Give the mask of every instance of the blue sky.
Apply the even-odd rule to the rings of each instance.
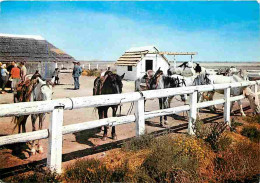
[[[103,1],[95,2],[65,2],[5,1],[1,3],[0,24],[0,33],[17,34],[40,35],[56,46],[70,54],[78,60],[116,60],[126,50],[135,46],[142,46],[153,45],[162,51],[195,51],[199,53],[194,59],[198,61],[260,61],[260,51],[259,4],[255,1],[231,1],[227,2],[213,1],[197,2],[199,1],[189,2],[185,1],[181,2],[174,1],[142,2],[107,2]],[[189,59],[184,57],[177,57],[178,60]]]

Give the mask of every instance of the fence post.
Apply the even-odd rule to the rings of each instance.
[[[194,91],[194,92],[190,94],[190,99],[189,103],[190,107],[189,117],[188,130],[188,134],[193,135],[195,134],[194,129],[197,116],[197,99],[198,91]]]
[[[47,166],[52,172],[61,173],[62,155],[62,136],[63,116],[63,111],[64,107],[62,106],[58,106],[54,108],[54,109],[51,116],[51,121],[49,126],[49,130],[48,149],[47,162]]]
[[[136,127],[136,136],[138,136],[138,137],[145,134],[145,127],[144,110],[144,99],[142,96],[142,98],[135,102],[135,113],[136,121],[135,119]]]
[[[91,68],[90,63],[88,67],[89,67],[89,71]]]
[[[227,124],[227,125],[231,126],[230,115],[230,110],[231,112],[230,106],[231,108],[230,97],[230,89],[231,91],[230,87],[229,87],[225,89],[224,92],[225,101],[224,110],[224,120]]]

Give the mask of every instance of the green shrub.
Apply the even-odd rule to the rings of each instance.
[[[260,162],[260,155],[259,150],[260,146],[252,142],[243,141],[232,146],[225,151],[222,151],[216,161],[215,170],[216,175],[217,179],[216,181],[219,182],[245,182],[246,179],[250,180],[251,179],[255,178],[255,176],[259,175],[260,171],[259,160]]]
[[[196,121],[194,130],[195,132],[196,137],[202,139],[209,144],[210,144],[211,148],[216,152],[220,150],[224,150],[222,149],[226,147],[222,146],[225,144],[226,145],[231,144],[230,139],[226,137],[224,137],[224,133],[227,128],[227,124],[225,122],[221,122],[212,124],[206,126],[203,122],[198,120],[199,121]]]
[[[136,151],[144,149],[146,149],[152,146],[152,145],[155,141],[155,137],[152,135],[146,134],[140,137],[134,138],[133,138],[129,141],[125,142],[122,147],[122,150],[129,151]]]
[[[243,128],[241,132],[242,135],[247,137],[252,141],[256,142],[260,142],[260,129],[259,131],[256,127],[252,126],[247,126]]]
[[[184,153],[182,147],[180,146],[168,137],[169,138],[164,138],[158,139],[155,145],[151,147],[152,151],[148,157],[145,160],[141,168],[142,173],[140,175],[144,177],[137,177],[138,180],[142,179],[146,179],[150,182],[179,182],[178,177],[181,177],[189,182],[197,182],[198,176],[198,165],[199,161],[195,158]],[[183,175],[183,177],[179,175]]]
[[[75,163],[67,168],[64,173],[64,179],[68,182],[82,182],[86,183],[91,182],[119,182],[123,182],[129,180],[126,178],[128,178],[126,174],[128,171],[126,166],[120,167],[112,171],[113,170],[108,170],[104,164],[98,160],[92,159],[88,159],[86,160],[79,160]]]
[[[89,70],[83,70],[82,75],[85,76],[92,76],[99,77],[100,75],[100,71],[99,71],[96,69],[93,69]]]
[[[249,116],[245,117],[245,121],[249,122],[250,123],[256,123],[260,124],[260,115],[258,114],[259,115]]]
[[[231,123],[230,131],[236,132],[236,127],[241,126],[244,124],[236,121],[234,120],[236,119],[232,118]]]

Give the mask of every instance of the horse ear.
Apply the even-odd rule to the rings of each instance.
[[[53,77],[50,82],[51,82],[52,86],[53,85],[55,81],[55,77]]]
[[[125,72],[122,76],[120,76],[122,80],[124,78],[125,74]]]
[[[38,77],[37,79],[41,85],[45,84],[43,80],[42,79]]]

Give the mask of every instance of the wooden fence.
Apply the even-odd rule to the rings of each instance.
[[[230,126],[230,102],[243,99],[243,95],[232,97],[230,97],[230,88],[242,87],[254,85],[255,90],[254,92],[258,95],[260,94],[257,90],[257,86],[260,84],[260,80],[257,81],[253,81],[224,84],[206,85],[156,90],[118,94],[71,98],[57,99],[49,101],[44,101],[9,104],[4,104],[0,105],[0,117],[16,116],[21,115],[26,115],[40,113],[52,112],[50,125],[48,129],[0,137],[0,146],[16,143],[48,138],[48,143],[47,166],[51,170],[61,174],[62,154],[62,135],[100,127],[105,125],[114,126],[134,122],[136,123],[136,137],[145,134],[145,120],[156,117],[173,114],[185,111],[189,111],[189,115],[188,134],[194,134],[193,127],[196,120],[197,113],[197,109],[224,103],[224,119]],[[126,116],[116,117],[112,117],[104,119],[63,126],[63,117],[64,110],[69,110],[90,107],[96,107],[108,105],[114,105],[132,102],[135,102],[135,114]],[[182,94],[190,94],[190,104],[161,110],[159,110],[148,112],[144,112],[144,100],[149,99],[180,95]],[[220,99],[216,100],[199,103],[197,103],[197,92],[213,91],[214,90],[224,90],[224,99]]]

